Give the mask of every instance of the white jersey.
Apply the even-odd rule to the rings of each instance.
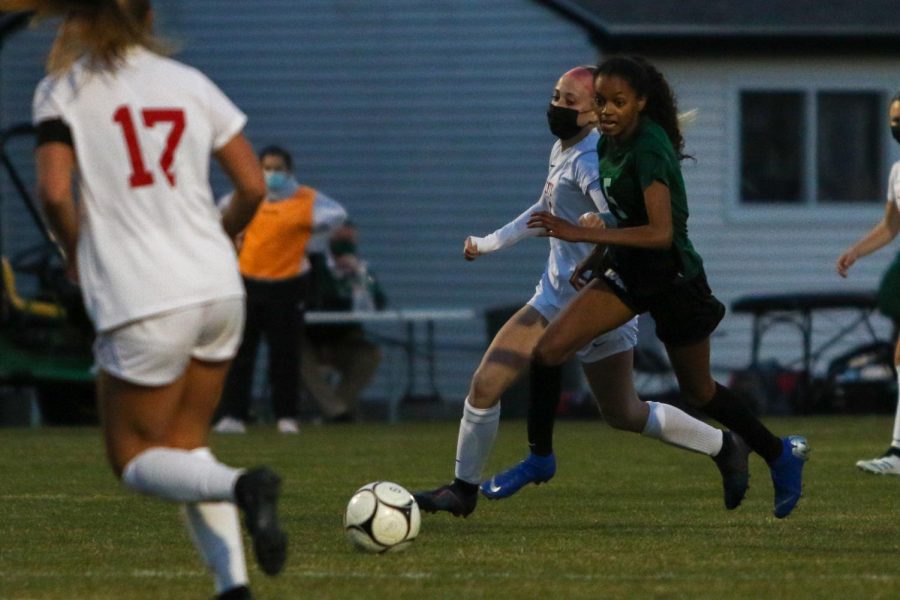
[[[82,60],[60,75],[46,77],[36,89],[33,111],[34,124],[60,118],[70,129],[77,158],[81,204],[78,249],[78,266],[86,307],[99,332],[140,318],[220,298],[244,295],[234,250],[221,225],[221,217],[215,207],[209,182],[209,156],[243,130],[247,117],[201,72],[142,48],[130,49],[122,65],[113,71],[89,69]]]
[[[900,161],[896,161],[892,166],[889,177],[887,193],[887,201],[895,203],[900,210]]]
[[[534,211],[547,211],[571,222],[577,222],[579,217],[587,212],[609,213],[608,207],[600,189],[597,149],[599,134],[592,130],[583,140],[563,151],[558,139],[551,150],[548,174],[540,199],[510,223],[483,238],[472,237],[480,253],[489,253],[509,246],[526,237],[539,235],[539,229],[527,229],[527,221]],[[577,265],[590,254],[594,247],[592,243],[575,243],[549,238],[550,252],[545,269],[536,290],[558,310],[570,301],[577,293],[568,280]]]

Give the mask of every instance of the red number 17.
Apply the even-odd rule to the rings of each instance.
[[[174,187],[176,183],[175,174],[171,169],[177,147],[181,140],[185,127],[185,115],[183,109],[141,109],[144,127],[153,128],[157,123],[166,122],[172,123],[172,127],[166,140],[165,148],[159,160],[160,166],[170,186]],[[152,185],[154,181],[153,174],[147,170],[137,136],[134,122],[128,105],[122,105],[114,112],[113,121],[121,126],[123,135],[125,139],[132,169],[129,179],[129,183],[132,188]]]

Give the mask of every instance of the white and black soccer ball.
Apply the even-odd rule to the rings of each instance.
[[[376,481],[361,487],[349,501],[344,517],[344,527],[347,537],[351,543],[361,550],[374,553],[392,552],[404,549],[409,546],[419,533],[421,520],[419,507],[410,493],[403,487],[395,483],[384,481]]]

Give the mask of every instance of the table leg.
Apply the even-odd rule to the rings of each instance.
[[[430,320],[426,322],[427,346],[428,374],[432,399],[436,400],[440,400],[440,396],[436,384],[436,374],[435,335],[435,331],[434,321]]]
[[[407,362],[407,384],[405,394],[405,398],[410,398],[414,393],[416,385],[415,356],[415,331],[413,322],[411,321],[406,323],[407,345],[406,343]]]
[[[758,359],[761,340],[762,320],[763,316],[755,313],[753,320],[752,334],[751,351],[751,359],[750,363],[753,367],[758,365]]]
[[[391,398],[388,410],[388,419],[390,423],[396,423],[399,419],[399,406],[404,402],[410,399],[413,395],[415,388],[416,373],[415,372],[415,334],[414,323],[411,321],[406,321],[406,340],[403,346],[405,354],[406,352],[407,377],[405,390],[403,394]]]

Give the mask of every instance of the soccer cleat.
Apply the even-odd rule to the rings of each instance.
[[[287,548],[287,535],[280,527],[277,510],[281,481],[279,476],[268,468],[260,467],[245,472],[239,477],[235,486],[236,503],[244,514],[244,521],[253,542],[254,551],[260,568],[268,575],[277,575],[282,569],[286,560]]]
[[[794,435],[782,439],[783,449],[782,454],[769,466],[774,487],[774,517],[779,518],[786,518],[794,508],[802,495],[802,472],[810,450],[807,441],[803,436]]]
[[[283,434],[299,434],[299,424],[296,418],[281,418],[277,420],[277,430]]]
[[[521,462],[493,477],[488,481],[483,482],[480,487],[481,493],[486,497],[493,500],[506,498],[514,494],[527,484],[534,483],[538,485],[548,481],[554,476],[556,469],[555,455],[541,456],[532,453]]]
[[[420,509],[429,513],[435,513],[441,511],[450,513],[455,516],[466,517],[474,511],[477,501],[477,485],[473,490],[469,491],[455,481],[451,483],[432,490],[415,492],[413,496]]]
[[[860,460],[855,465],[861,470],[870,473],[882,475],[900,475],[900,456],[889,451],[881,457],[869,460]]]
[[[723,435],[723,445],[719,454],[712,458],[721,473],[723,487],[725,508],[729,510],[737,508],[741,503],[749,486],[749,473],[748,456],[751,450],[744,440],[736,433],[725,431]]]
[[[233,417],[225,416],[217,422],[213,428],[213,431],[217,433],[233,433],[242,434],[246,433],[246,427],[243,421]]]
[[[252,595],[248,587],[244,585],[231,588],[217,595],[215,600],[252,600]]]

